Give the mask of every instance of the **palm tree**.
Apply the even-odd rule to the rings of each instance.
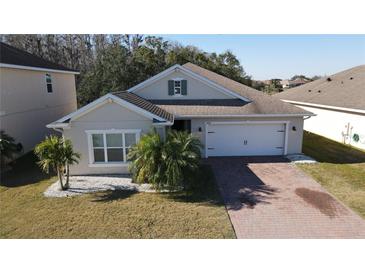
[[[202,146],[199,140],[191,134],[185,131],[178,131],[172,130],[167,133],[166,143],[162,152],[162,160],[165,166],[164,170],[165,182],[169,189],[177,189],[182,187],[186,188],[191,175],[199,168],[201,156],[201,150]]]
[[[133,175],[133,179],[138,183],[151,183],[157,189],[165,189],[176,190],[185,187],[190,175],[198,169],[200,161],[200,153],[201,143],[196,137],[186,132],[180,132],[172,130],[167,132],[167,137],[165,142],[161,140],[160,136],[155,131],[143,136],[138,144],[133,147],[128,155],[129,159],[132,160],[130,170]]]
[[[35,147],[34,151],[40,160],[38,163],[44,172],[49,173],[51,167],[57,174],[60,184],[61,189],[64,190],[69,187],[69,166],[73,164],[77,163],[80,158],[80,154],[73,151],[73,147],[71,141],[57,136],[51,135]],[[63,184],[64,174],[66,170],[66,181],[65,185]]]
[[[153,183],[158,182],[160,172],[159,171],[161,163],[161,153],[163,145],[163,142],[160,137],[155,130],[142,136],[139,142],[135,146],[131,148],[128,154],[128,159],[132,161],[130,166],[130,170],[133,176],[133,180],[138,183]]]
[[[9,135],[4,132],[4,130],[0,130],[0,148],[1,162],[1,166],[5,165],[11,161],[13,159],[16,154],[20,153],[23,149],[22,145],[19,143],[15,143],[15,139]]]

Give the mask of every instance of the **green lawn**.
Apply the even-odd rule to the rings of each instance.
[[[365,219],[365,152],[353,148],[311,133],[305,132],[303,142],[303,153],[314,158],[321,163],[315,164],[305,164],[297,165],[303,170],[308,173],[315,179],[325,188],[345,204],[351,208]]]
[[[236,238],[228,216],[215,185],[213,174],[208,166],[203,166],[197,179],[205,183],[193,194],[187,195],[182,193],[176,194],[134,193],[129,192],[113,191],[67,198],[45,198],[42,193],[51,183],[55,181],[55,177],[47,177],[41,174],[36,166],[32,155],[27,155],[19,160],[13,170],[1,178],[0,197],[0,238]]]

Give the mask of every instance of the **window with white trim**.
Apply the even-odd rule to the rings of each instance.
[[[174,80],[174,94],[177,95],[181,95],[181,89],[182,85],[181,84],[181,80]]]
[[[109,130],[107,131],[88,131],[89,147],[90,163],[95,164],[107,164],[109,163],[114,164],[123,163],[127,163],[127,155],[130,148],[138,142],[140,134],[140,130]]]
[[[46,81],[47,92],[49,93],[53,93],[52,81],[51,74],[49,74],[47,73],[45,77]]]

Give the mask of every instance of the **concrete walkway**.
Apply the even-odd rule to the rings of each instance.
[[[365,238],[365,221],[359,216],[346,207],[326,191],[313,179],[287,160],[281,157],[222,157],[206,159],[212,167],[231,220],[238,238]]]

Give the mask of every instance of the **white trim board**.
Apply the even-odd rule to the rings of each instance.
[[[275,118],[280,117],[304,117],[308,116],[308,117],[312,116],[316,116],[316,114],[231,114],[226,114],[218,115],[220,114],[214,115],[215,114],[210,115],[206,114],[198,115],[200,114],[196,115],[175,115],[177,119],[182,118],[232,118],[246,117],[251,118],[259,117],[257,118],[264,117],[268,118],[273,117]]]
[[[0,68],[11,68],[16,69],[31,70],[35,71],[52,72],[62,73],[71,74],[80,74],[80,72],[72,71],[61,70],[55,69],[44,68],[27,66],[17,65],[8,64],[4,63],[0,63]]]
[[[147,111],[116,96],[110,93],[108,93],[85,106],[63,117],[58,120],[47,125],[48,128],[55,128],[60,127],[60,123],[62,126],[66,120],[70,119],[73,121],[90,112],[95,109],[100,107],[108,103],[112,103],[113,102],[119,104],[119,105],[137,113],[141,114],[141,115],[151,119],[155,119],[162,122],[169,123],[169,122],[162,118]]]
[[[365,110],[359,109],[348,108],[332,106],[328,105],[324,105],[311,103],[296,101],[287,100],[281,99],[281,100],[292,104],[296,104],[311,107],[315,107],[327,109],[332,110],[336,110],[349,112],[353,112],[358,113],[365,114]]]
[[[197,74],[182,66],[177,64],[144,81],[129,89],[128,88],[128,92],[136,92],[136,91],[153,83],[174,72],[178,71],[194,79],[202,82],[222,93],[229,96],[233,98],[237,98],[247,102],[253,101],[232,91],[208,79]]]

